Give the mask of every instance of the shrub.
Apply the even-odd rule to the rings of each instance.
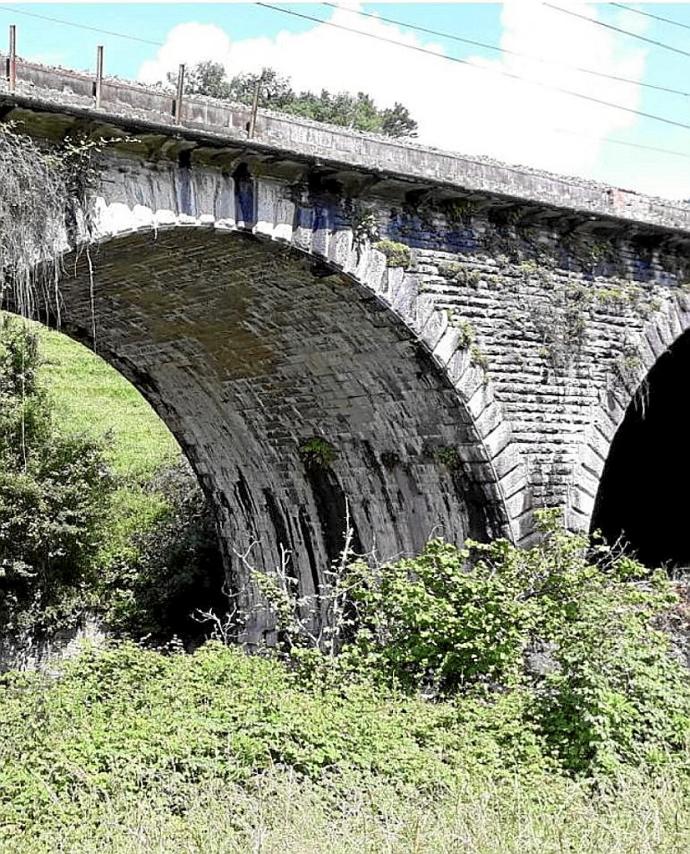
[[[191,655],[145,650],[132,644],[118,644],[100,651],[86,649],[73,661],[63,664],[58,679],[32,674],[8,674],[0,678],[0,848],[3,828],[23,829],[42,824],[67,827],[80,821],[81,797],[94,789],[104,803],[124,792],[136,792],[145,799],[147,789],[163,784],[172,801],[167,808],[184,810],[185,802],[176,800],[189,786],[212,780],[243,784],[273,769],[291,770],[300,777],[330,785],[336,791],[369,778],[430,793],[443,791],[462,769],[489,769],[495,778],[512,777],[518,767],[517,757],[530,752],[515,735],[496,742],[486,727],[486,715],[460,714],[453,704],[432,704],[363,682],[344,682],[334,687],[304,685],[284,662],[246,654],[211,641]],[[538,773],[545,767],[537,753],[529,773]],[[501,721],[494,729],[503,733],[509,728]]]
[[[386,258],[388,267],[397,267],[408,268],[411,263],[411,253],[409,247],[404,244],[386,239],[376,242],[373,247],[384,254]]]
[[[312,469],[329,468],[335,461],[339,453],[333,444],[320,437],[314,436],[301,443],[298,449],[299,454],[306,467]]]
[[[651,571],[630,558],[599,545],[591,552],[587,538],[565,532],[554,513],[543,513],[543,541],[532,549],[518,549],[503,539],[487,544],[469,542],[464,550],[438,540],[431,541],[420,556],[383,567],[374,577],[359,567],[363,582],[353,587],[362,624],[353,646],[344,653],[353,668],[374,668],[388,680],[407,688],[445,696],[461,693],[491,703],[494,697],[517,691],[524,699],[522,721],[532,726],[565,769],[574,773],[612,772],[623,764],[654,766],[670,760],[685,762],[690,738],[690,685],[685,668],[671,653],[669,638],[655,627],[658,620],[678,599],[664,573]],[[540,653],[541,665],[535,666],[535,652]]]
[[[97,598],[103,618],[110,631],[117,635],[138,639],[146,637],[153,643],[165,643],[175,636],[186,642],[195,642],[211,633],[211,627],[194,620],[196,611],[212,612],[222,615],[228,610],[228,598],[225,594],[225,572],[210,509],[194,475],[185,460],[177,465],[159,472],[151,481],[136,489],[132,487],[121,493],[121,501],[110,520],[111,526],[124,526],[119,532],[109,532],[108,548],[99,554],[103,569],[97,588]]]
[[[35,335],[20,321],[2,316],[0,323],[0,615],[5,634],[42,633],[66,620],[83,606],[88,594],[85,588],[92,582],[93,558],[98,548],[98,534],[112,487],[112,479],[105,463],[103,445],[81,436],[61,437],[52,420],[50,400],[37,384],[38,353]]]

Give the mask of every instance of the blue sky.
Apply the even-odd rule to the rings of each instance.
[[[420,140],[437,146],[589,177],[638,190],[690,199],[690,132],[496,76],[496,69],[520,74],[547,85],[556,85],[690,124],[690,98],[650,91],[637,85],[609,83],[553,63],[579,64],[643,81],[690,91],[690,59],[544,8],[537,0],[509,0],[504,4],[346,3],[349,7],[547,58],[549,63],[527,62],[441,38],[364,19],[345,7],[335,11],[324,4],[280,4],[287,8],[485,65],[481,71],[343,33],[251,4],[24,4],[0,8],[0,27],[16,22],[21,56],[80,69],[93,68],[96,44],[106,46],[106,69],[110,74],[151,82],[183,60],[192,63],[206,57],[223,62],[231,73],[270,63],[293,77],[297,88],[367,89],[381,105],[400,99],[420,122]],[[641,17],[604,3],[584,6],[572,0],[552,0],[560,5],[690,51],[690,31]],[[19,13],[43,15],[162,43],[164,48],[52,23]],[[639,9],[690,24],[690,3],[635,5]],[[607,138],[687,152],[687,158],[642,151],[608,142]]]

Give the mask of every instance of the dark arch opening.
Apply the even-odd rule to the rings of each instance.
[[[610,543],[621,537],[644,563],[651,566],[666,563],[673,565],[690,565],[690,520],[685,492],[690,479],[690,454],[687,447],[690,434],[690,333],[685,333],[658,360],[649,373],[645,383],[631,403],[613,441],[601,480],[592,522],[592,531],[600,530]]]

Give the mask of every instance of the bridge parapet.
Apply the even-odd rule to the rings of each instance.
[[[32,113],[61,114],[82,122],[100,123],[140,133],[148,131],[167,137],[183,137],[199,145],[238,148],[245,154],[268,155],[303,162],[358,171],[380,177],[398,178],[408,185],[450,188],[462,193],[496,197],[500,200],[570,212],[583,217],[604,218],[630,224],[635,222],[640,228],[690,231],[690,205],[651,197],[594,182],[503,163],[485,157],[464,155],[350,130],[266,110],[259,110],[254,139],[247,139],[250,110],[244,106],[208,98],[186,97],[179,123],[173,119],[174,95],[170,92],[117,79],[104,79],[101,89],[99,110],[94,105],[95,80],[90,75],[22,61],[17,64],[17,90],[10,94],[6,81],[0,81],[0,103],[11,110],[24,108]]]

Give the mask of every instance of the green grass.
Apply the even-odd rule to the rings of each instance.
[[[39,337],[40,379],[51,399],[54,422],[62,434],[85,434],[91,438],[105,440],[106,458],[116,478],[116,486],[109,504],[107,520],[101,531],[101,546],[98,561],[104,571],[113,562],[119,565],[137,559],[138,550],[135,542],[138,535],[154,526],[168,506],[167,497],[160,490],[151,488],[150,483],[156,474],[180,461],[181,451],[173,435],[137,389],[111,366],[91,350],[61,333],[36,324]]]
[[[193,655],[144,651],[129,644],[101,652],[87,651],[52,676],[10,674],[0,680],[0,850],[6,854],[106,854],[260,852],[264,854],[386,852],[494,852],[502,854],[577,854],[687,852],[690,848],[690,806],[682,780],[669,769],[652,779],[631,772],[604,788],[566,777],[544,762],[526,766],[497,744],[493,756],[480,732],[458,721],[454,702],[432,703],[365,684],[328,687],[305,684],[280,663],[209,643]]]
[[[43,381],[54,402],[55,417],[59,420],[61,431],[68,433],[84,433],[94,438],[111,435],[111,463],[115,473],[127,480],[142,481],[151,477],[156,471],[177,460],[180,453],[176,440],[138,390],[113,368],[87,348],[58,332],[40,326],[40,347],[43,363],[41,370]]]
[[[90,812],[86,821],[62,829],[44,828],[34,834],[19,833],[2,849],[5,854],[247,854],[464,854],[685,854],[690,848],[687,802],[671,780],[662,780],[650,788],[638,782],[623,783],[615,797],[593,796],[582,786],[542,781],[550,792],[461,776],[441,797],[432,800],[373,781],[347,793],[337,807],[330,792],[289,772],[271,771],[245,787],[216,781],[180,790],[181,805],[171,810],[165,786],[130,799],[99,800],[96,794],[87,794],[82,804]]]

